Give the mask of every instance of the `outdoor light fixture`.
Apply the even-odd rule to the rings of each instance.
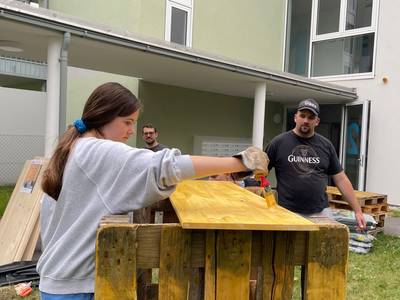
[[[23,50],[21,47],[20,43],[14,41],[6,40],[0,40],[0,50],[6,51],[9,52],[22,52]]]
[[[272,119],[275,124],[280,124],[282,120],[281,115],[282,114],[277,113],[275,114],[274,115]]]

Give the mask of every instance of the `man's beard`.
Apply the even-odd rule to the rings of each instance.
[[[300,132],[301,132],[305,134],[306,134],[310,133],[311,129],[309,126],[304,126],[303,124],[300,128]]]
[[[153,139],[147,140],[146,138],[145,143],[149,146],[151,146],[153,143],[154,145],[155,139]]]

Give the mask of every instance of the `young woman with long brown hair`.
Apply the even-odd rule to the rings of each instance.
[[[198,178],[221,173],[233,173],[258,169],[267,172],[268,159],[262,150],[252,147],[242,152],[238,158],[232,157],[217,158],[183,155],[176,149],[165,149],[158,152],[130,147],[124,143],[134,132],[134,127],[139,116],[140,102],[129,90],[117,83],[105,83],[94,90],[86,102],[81,119],[75,121],[61,138],[45,172],[42,184],[45,194],[41,210],[41,234],[43,251],[37,265],[40,276],[40,288],[42,300],[57,299],[93,299],[94,292],[95,248],[96,231],[100,220],[105,215],[126,213],[130,211],[148,206],[157,201],[167,198],[174,190],[175,185],[180,181],[191,178]]]

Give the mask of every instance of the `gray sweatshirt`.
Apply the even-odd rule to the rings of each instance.
[[[47,195],[43,198],[40,217],[41,233],[43,252],[37,264],[37,269],[40,275],[40,291],[55,294],[80,293],[94,293],[95,247],[96,231],[102,216],[113,214],[121,214],[150,205],[155,202],[168,197],[174,190],[175,185],[181,180],[195,177],[192,161],[188,155],[181,155],[178,149],[166,149],[156,152],[145,149],[132,148],[122,143],[93,138],[80,138],[76,143],[71,152],[63,174],[63,185],[57,202]]]

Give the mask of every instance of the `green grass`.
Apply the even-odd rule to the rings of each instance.
[[[400,274],[400,237],[396,237],[380,234],[374,242],[374,246],[373,251],[365,255],[350,253],[349,262],[348,284],[347,289],[348,300],[359,299],[377,300],[382,299],[391,300],[400,299],[400,286],[399,282]]]
[[[395,217],[400,217],[400,208],[395,208],[397,209],[391,209],[390,214],[390,216]]]
[[[0,218],[1,218],[7,205],[9,199],[11,195],[14,188],[14,186],[0,186]]]
[[[350,252],[349,259],[347,294],[347,300],[357,300],[361,299],[376,300],[396,300],[400,299],[400,286],[399,282],[400,274],[400,237],[396,237],[382,234],[379,234],[377,238],[374,242],[373,250],[367,254],[357,254]],[[300,279],[301,281],[300,268],[295,268],[295,285],[293,299],[301,299],[300,294]]]

